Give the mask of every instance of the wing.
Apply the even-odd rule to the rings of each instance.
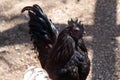
[[[75,50],[73,55],[69,61],[65,66],[65,67],[61,69],[61,74],[63,79],[64,78],[67,80],[86,80],[87,77],[89,73],[90,67],[90,63],[89,58],[85,55],[87,54],[83,54],[85,53],[81,51],[77,51]]]

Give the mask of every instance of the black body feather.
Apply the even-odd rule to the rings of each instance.
[[[79,40],[84,40],[82,39],[83,35],[82,37],[83,32],[81,32],[82,30],[82,26],[77,27],[79,26],[77,25],[78,26],[72,25],[73,26],[69,25],[68,25],[68,27],[63,30],[59,35],[57,39],[57,41],[51,52],[51,54],[49,54],[49,59],[48,57],[47,62],[45,68],[50,76],[53,80],[86,80],[87,77],[89,73],[90,67],[90,61],[87,54],[86,55],[87,50],[85,46],[85,45],[82,46],[83,43],[84,45],[83,41],[80,42]],[[74,22],[76,21],[71,22],[70,20],[71,24],[78,24]],[[85,49],[83,48],[85,47]]]

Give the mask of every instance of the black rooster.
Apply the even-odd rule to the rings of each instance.
[[[84,44],[83,46],[80,45],[85,43],[80,43],[82,42],[78,40],[83,40],[82,37],[83,37],[84,29],[80,22],[78,24],[78,20],[70,20],[72,21],[68,21],[68,27],[63,30],[59,35],[57,41],[50,54],[48,54],[49,56],[47,60],[45,68],[50,76],[53,80],[86,80],[88,74],[90,69],[90,61],[87,54],[86,55],[87,50]]]
[[[21,12],[25,12],[23,11],[28,10],[28,12],[30,19],[28,23],[30,28],[29,32],[31,36],[31,41],[32,39],[34,47],[38,52],[39,53],[38,57],[40,60],[42,67],[44,68],[46,60],[47,55],[48,53],[51,49],[56,41],[58,35],[58,31],[51,21],[51,20],[48,19],[46,15],[40,7],[36,4],[32,6],[30,6],[24,7]]]
[[[74,20],[68,21],[68,27],[67,27],[59,33],[59,36],[57,30],[53,24],[47,17],[43,11],[39,6],[35,4],[36,5],[24,7],[22,10],[23,13],[26,10],[28,10],[28,15],[29,13],[30,19],[29,24],[31,37],[35,48],[36,48],[39,53],[39,57],[41,62],[42,67],[45,68],[48,73],[52,79],[53,80],[86,80],[86,78],[89,72],[90,68],[90,62],[87,54],[87,50],[82,39],[84,31],[83,25],[82,25],[80,21],[78,24],[78,20]]]

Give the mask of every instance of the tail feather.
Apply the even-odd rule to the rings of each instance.
[[[29,11],[28,13],[30,17],[29,25],[30,24],[35,23],[39,23],[37,24],[42,25],[46,27],[44,28],[48,28],[45,26],[48,26],[46,23],[46,21],[41,17],[37,17],[33,12]],[[43,24],[44,24],[45,25],[43,25]],[[50,27],[51,26],[49,26],[49,27]]]
[[[46,56],[44,55],[48,56],[45,54],[48,54],[48,50],[52,48],[51,47],[50,45],[51,45],[53,46],[56,40],[58,35],[58,31],[50,19],[49,20],[47,16],[40,7],[36,4],[32,6],[27,6],[23,8],[21,12],[23,13],[23,12],[27,10],[28,12],[28,16],[29,14],[30,19],[28,23],[30,28],[29,32],[31,36],[31,38],[33,42],[33,44],[35,48],[39,53],[39,55]],[[42,62],[42,57],[40,56],[41,64],[43,64],[44,64],[44,60],[43,63]]]
[[[34,5],[32,6],[34,7],[29,6],[25,7],[22,11],[23,12],[26,10],[32,11],[35,15],[36,16],[41,19],[37,19],[40,20],[44,21],[46,25],[47,24],[46,28],[47,27],[50,31],[53,31],[51,30],[56,28],[55,27],[52,23],[47,17],[46,15],[40,7],[36,4]],[[29,16],[33,17],[30,15],[29,15]],[[53,32],[49,32],[52,33],[53,33]],[[42,20],[42,19],[43,19],[44,20]],[[50,26],[52,27],[49,27]]]

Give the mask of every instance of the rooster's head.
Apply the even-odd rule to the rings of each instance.
[[[78,19],[73,20],[72,18],[69,22],[68,20],[68,26],[70,31],[70,35],[76,40],[77,40],[82,38],[84,33],[84,28],[82,23],[81,25],[81,21],[78,21]]]

